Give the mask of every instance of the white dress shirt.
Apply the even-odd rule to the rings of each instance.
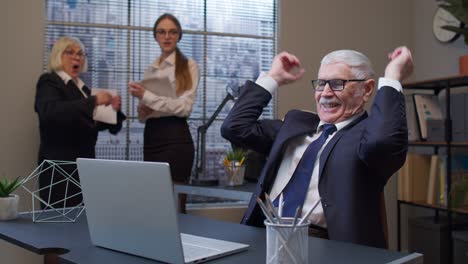
[[[87,98],[88,97],[84,91],[83,90],[84,83],[81,79],[77,77],[76,81],[75,81],[64,71],[56,71],[55,73],[64,81],[65,85],[71,80],[73,81],[85,98]]]
[[[281,193],[291,178],[302,156],[309,144],[318,138],[322,132],[322,127],[325,123],[320,121],[315,133],[312,135],[305,135],[290,141],[284,152],[282,161],[278,170],[276,179],[269,194],[272,200],[275,200]],[[363,110],[360,114],[355,115],[344,121],[335,124],[337,129],[337,131],[332,134],[330,134],[325,143],[319,151],[315,161],[311,179],[303,206],[303,213],[308,212],[314,203],[320,198],[318,190],[319,159],[323,150],[328,143],[339,130],[343,128],[364,113]],[[327,224],[324,216],[322,204],[320,202],[309,217],[312,224],[326,228]],[[256,83],[271,93],[274,93],[278,86],[275,80],[263,73],[257,79]],[[380,78],[378,89],[384,86],[390,86],[401,92],[402,87],[399,81],[385,78]]]
[[[193,60],[188,58],[188,66],[192,80],[192,86],[181,95],[172,97],[160,96],[150,91],[146,90],[140,102],[154,110],[147,118],[155,118],[169,116],[187,117],[190,115],[195,100],[199,79],[199,65]],[[151,66],[144,72],[144,79],[159,78],[169,78],[171,89],[176,90],[175,65],[175,58],[176,56],[175,51],[159,64],[159,58],[155,60]]]

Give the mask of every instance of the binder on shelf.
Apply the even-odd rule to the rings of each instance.
[[[451,189],[451,193],[450,197],[456,200],[452,200],[452,206],[459,207],[466,207],[468,204],[467,196],[468,190],[468,154],[462,153],[457,153],[452,156],[452,177],[451,175],[452,182]]]
[[[464,141],[468,141],[468,113],[465,112],[468,111],[468,93],[465,93],[464,96],[464,100],[465,100],[464,104],[465,108],[464,115],[464,122],[465,126],[464,131]]]
[[[446,188],[446,178],[445,180],[446,174],[446,168],[445,166],[446,162],[446,157],[444,157],[441,161],[439,168],[440,168],[439,175],[439,204],[442,206],[447,206],[447,202],[446,197],[447,197]]]
[[[417,119],[416,115],[414,99],[412,94],[406,94],[405,97],[405,103],[406,113],[408,132],[408,140],[411,141],[416,141],[420,140],[420,134],[418,130]]]
[[[420,134],[422,139],[427,139],[428,126],[427,125],[427,120],[443,120],[440,106],[437,95],[425,94],[414,94],[414,99],[417,116],[419,126]]]
[[[437,177],[439,173],[438,166],[439,168],[439,159],[437,155],[432,155],[431,157],[429,174],[428,185],[428,189],[427,194],[426,203],[432,205],[436,205],[437,203],[437,193],[438,195],[437,186]]]
[[[466,94],[452,94],[450,97],[451,101],[450,105],[450,109],[452,124],[452,140],[456,142],[460,142],[465,141],[465,126],[468,124],[465,124],[466,115],[465,110],[465,100]]]
[[[430,155],[417,154],[413,153],[409,153],[407,156],[406,162],[400,170],[398,176],[399,183],[398,184],[401,189],[399,192],[399,199],[410,202],[426,202],[427,198],[428,188],[428,176],[430,168],[431,159]]]

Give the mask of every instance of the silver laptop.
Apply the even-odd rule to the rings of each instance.
[[[91,240],[94,245],[170,263],[198,263],[245,250],[250,246],[243,244],[179,233],[175,200],[169,167],[168,163],[89,159],[78,158],[77,163],[82,189]]]

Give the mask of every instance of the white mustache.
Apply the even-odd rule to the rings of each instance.
[[[335,98],[325,98],[321,97],[319,103],[322,104],[340,104],[340,102]]]

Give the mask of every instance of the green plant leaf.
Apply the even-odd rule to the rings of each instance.
[[[229,161],[240,161],[246,157],[247,153],[247,151],[243,149],[239,148],[235,148],[231,151],[228,151],[226,154],[226,159]]]
[[[0,197],[9,197],[11,193],[17,189],[17,188],[23,184],[23,180],[19,180],[21,179],[18,177],[15,179],[11,181],[10,181],[5,177],[1,180],[0,181]]]
[[[446,1],[441,1],[438,6],[444,9],[450,13],[459,20],[465,24],[468,25],[468,0],[444,0]]]

